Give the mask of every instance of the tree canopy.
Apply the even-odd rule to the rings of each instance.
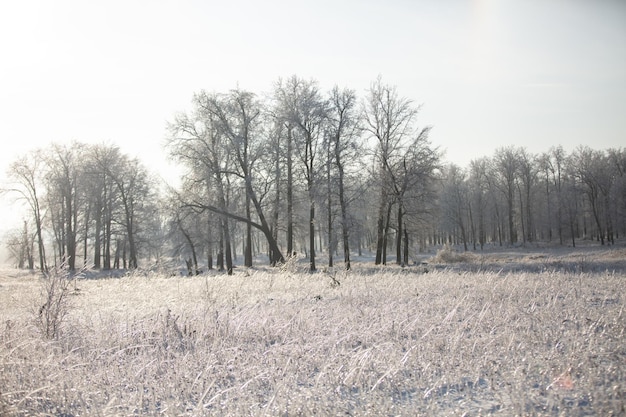
[[[416,253],[432,245],[452,243],[477,251],[488,245],[521,245],[538,241],[575,245],[579,239],[597,240],[599,244],[611,244],[626,232],[626,149],[599,150],[581,145],[569,154],[559,145],[537,155],[522,147],[502,147],[464,167],[444,162],[442,153],[431,141],[434,132],[429,125],[418,125],[420,107],[378,78],[361,98],[352,90],[336,86],[324,92],[316,81],[294,76],[276,81],[271,92],[260,95],[240,89],[211,93],[201,90],[193,95],[191,111],[174,115],[168,125],[165,152],[185,169],[179,189],[166,189],[158,184],[141,161],[124,154],[118,146],[107,144],[54,144],[18,157],[8,169],[9,184],[3,191],[23,202],[27,210],[22,223],[4,239],[18,266],[47,270],[49,265],[65,264],[72,270],[85,266],[105,269],[124,268],[184,261],[189,274],[214,267],[232,274],[239,255],[248,268],[263,258],[271,265],[281,264],[294,255],[308,257],[310,272],[316,271],[316,254],[325,253],[331,267],[336,254],[342,253],[344,269],[350,269],[352,253],[371,253],[376,264],[384,264],[394,250],[396,264],[407,265]]]

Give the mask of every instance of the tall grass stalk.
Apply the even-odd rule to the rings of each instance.
[[[624,298],[624,275],[613,273],[461,273],[441,269],[425,274],[405,269],[365,268],[355,264],[352,271],[341,278],[341,285],[332,285],[324,272],[246,270],[230,277],[217,275],[181,278],[153,275],[79,281],[81,289],[65,317],[64,331],[51,340],[43,338],[24,313],[29,304],[10,302],[12,296],[27,298],[39,283],[35,277],[3,277],[0,281],[0,318],[3,324],[0,334],[0,414],[10,416],[35,415],[455,415],[617,415],[625,413],[626,366]]]
[[[40,296],[33,306],[33,318],[36,325],[42,333],[48,339],[58,339],[62,325],[71,309],[70,294],[72,290],[71,285],[74,282],[74,291],[77,290],[76,284],[77,274],[71,272],[67,269],[67,265],[64,264],[43,274],[40,287]]]

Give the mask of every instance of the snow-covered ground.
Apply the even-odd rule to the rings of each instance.
[[[66,288],[67,309],[56,338],[45,338],[41,332],[42,281],[37,275],[3,269],[0,282],[0,415],[488,415],[621,415],[626,411],[626,352],[624,348],[626,287],[625,246],[595,247],[494,249],[470,254],[452,251],[424,254],[424,263],[403,268],[393,265],[377,267],[370,262],[355,262],[351,272],[325,268],[314,274],[307,273],[305,259],[277,270],[264,267],[237,268],[233,277],[213,272],[194,277],[173,277],[152,272],[77,280]]]

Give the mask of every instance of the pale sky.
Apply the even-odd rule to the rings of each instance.
[[[224,92],[236,87],[260,93],[267,92],[279,77],[297,76],[317,79],[325,90],[336,84],[355,89],[361,97],[379,73],[387,84],[396,85],[400,94],[423,106],[418,123],[433,126],[431,141],[447,152],[444,160],[466,166],[471,159],[493,154],[496,148],[507,145],[525,146],[530,152],[540,153],[560,143],[569,151],[581,143],[600,149],[626,146],[626,0],[444,0],[202,1],[118,1],[20,0],[0,3],[0,183],[4,182],[6,167],[16,156],[54,141],[106,142],[119,145],[124,152],[139,157],[153,170],[167,176],[163,146],[166,122],[177,112],[188,110],[193,93],[201,89]]]

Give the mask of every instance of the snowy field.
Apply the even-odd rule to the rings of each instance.
[[[491,250],[483,255],[444,252],[422,256],[429,263],[405,268],[356,262],[351,273],[328,271],[306,274],[306,264],[290,264],[281,270],[237,268],[234,276],[207,274],[195,277],[172,277],[165,274],[141,273],[115,278],[80,278],[68,286],[64,316],[50,338],[42,335],[42,279],[10,268],[0,271],[0,416],[219,415],[342,415],[346,416],[485,415],[625,415],[626,409],[626,249],[623,245],[609,248]]]

